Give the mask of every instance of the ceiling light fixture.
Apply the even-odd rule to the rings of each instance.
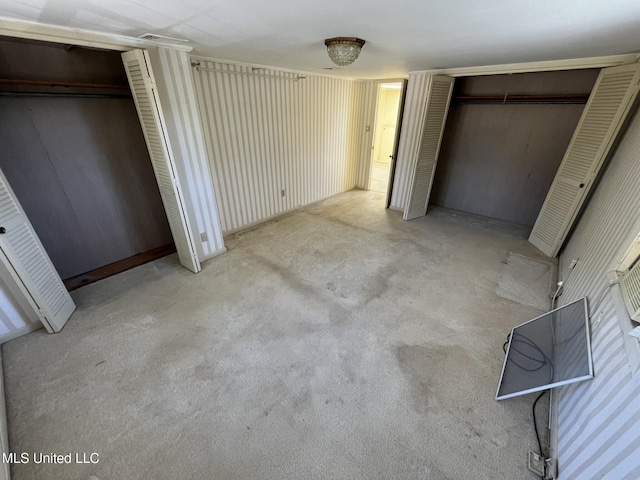
[[[362,47],[365,43],[364,40],[354,37],[333,37],[335,38],[326,39],[325,42],[330,59],[338,66],[347,66],[353,63],[358,57]]]

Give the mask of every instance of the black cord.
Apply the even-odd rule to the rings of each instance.
[[[534,428],[539,449],[540,455],[546,459],[547,457],[543,452],[541,442],[537,425],[536,412],[536,406],[538,402],[542,397],[548,390],[544,390],[546,391],[541,392],[536,399],[533,404],[532,408],[532,412]],[[544,480],[544,476],[540,478]],[[546,461],[545,464],[546,466]]]
[[[530,372],[534,372],[539,370],[548,364],[550,368],[550,382],[552,382],[554,377],[554,366],[552,360],[541,350],[539,346],[527,337],[520,334],[514,334],[512,340],[511,333],[507,335],[507,340],[503,345],[503,350],[506,354],[507,346],[511,340],[511,348],[515,352],[525,358],[535,362],[536,366],[531,369],[520,364],[512,358],[509,358],[509,361],[521,369]],[[543,357],[541,358],[533,357],[515,346],[518,343],[526,345],[532,348]]]
[[[503,350],[506,354],[507,346],[511,340],[511,347],[516,352],[524,357],[534,361],[535,362],[541,364],[534,368],[527,368],[510,359],[513,364],[526,371],[536,371],[538,370],[548,363],[551,371],[551,380],[553,380],[554,370],[553,362],[549,358],[535,343],[525,336],[516,333],[513,338],[511,338],[511,333],[507,336],[507,340],[503,345]],[[532,414],[535,433],[540,454],[545,460],[547,457],[543,451],[537,424],[536,411],[536,407],[539,401],[548,390],[544,390],[537,397],[532,406]],[[514,346],[517,343],[522,343],[532,348],[543,356],[542,360],[528,355]],[[545,480],[543,475],[540,479]]]

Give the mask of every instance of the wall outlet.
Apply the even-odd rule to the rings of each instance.
[[[570,271],[573,267],[574,269],[578,262],[578,259],[573,259],[570,263],[569,267]]]
[[[202,243],[207,242],[208,242],[208,236],[207,232],[202,232],[200,235]]]

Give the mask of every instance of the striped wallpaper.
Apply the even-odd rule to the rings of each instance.
[[[198,110],[189,55],[187,52],[165,48],[150,50],[150,56],[158,88],[161,95],[162,106],[174,156],[179,172],[180,180],[186,200],[192,227],[197,229],[195,239],[198,256],[201,261],[210,258],[226,251],[222,236],[222,232],[206,148]],[[201,233],[206,233],[207,241],[201,241]]]
[[[297,79],[298,73],[232,64],[193,57],[201,66],[194,69],[196,91],[213,177],[214,188],[218,198],[223,232],[231,232],[325,197],[354,188],[356,180],[359,147],[350,140],[357,138],[364,144],[359,117],[364,108],[353,108],[367,87],[351,80],[305,74],[305,79]]]
[[[575,230],[561,255],[562,265],[568,266],[572,259],[580,260],[566,283],[560,304],[565,304],[586,295],[589,303],[595,379],[558,389],[557,440],[559,479],[605,478],[614,479],[640,479],[640,372],[636,346],[625,333],[633,327],[619,297],[619,286],[609,286],[606,274],[615,268],[633,239],[640,230],[640,114],[636,112]]]
[[[390,208],[403,211],[408,199],[411,175],[420,138],[422,122],[424,116],[426,103],[428,75],[424,73],[410,74],[408,82],[400,139],[398,150],[394,180],[391,199]]]
[[[356,158],[357,171],[355,184],[356,188],[368,190],[370,185],[372,158],[375,127],[375,120],[377,101],[378,87],[377,83],[370,81],[359,81],[355,83],[355,93],[353,105],[354,116],[359,120],[353,124],[357,126],[354,132],[349,133],[354,145]]]

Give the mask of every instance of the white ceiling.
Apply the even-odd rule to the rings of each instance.
[[[149,32],[190,39],[195,53],[218,58],[327,74],[323,67],[331,67],[323,40],[335,36],[357,36],[367,41],[359,59],[351,66],[334,73],[354,78],[390,78],[404,75],[407,71],[586,57],[640,52],[640,0],[538,0],[525,2],[518,0],[217,0],[0,0],[0,16],[35,21],[43,23],[134,36]]]

